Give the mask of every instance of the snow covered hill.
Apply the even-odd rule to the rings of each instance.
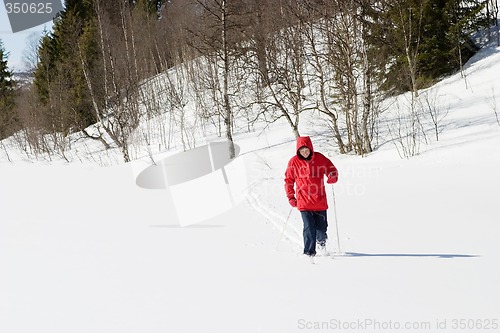
[[[283,175],[288,159],[294,154],[295,142],[289,127],[277,125],[262,133],[235,135],[240,151],[237,168],[226,167],[222,176],[245,181],[244,199],[204,221],[183,226],[178,223],[179,205],[173,192],[162,189],[152,190],[136,185],[137,176],[149,166],[146,159],[102,168],[89,163],[31,163],[10,151],[11,163],[3,155],[0,165],[1,202],[0,239],[0,332],[11,333],[265,332],[274,333],[331,331],[352,332],[373,331],[488,332],[500,331],[500,211],[498,204],[500,181],[500,126],[494,112],[500,104],[500,48],[490,47],[481,51],[466,67],[466,79],[457,74],[432,87],[446,104],[448,112],[441,122],[439,142],[430,137],[420,148],[420,154],[409,159],[401,159],[390,136],[381,137],[380,148],[368,157],[339,156],[322,134],[322,124],[304,120],[300,133],[311,136],[316,149],[331,158],[340,171],[339,183],[329,189],[330,249],[338,251],[336,226],[339,232],[341,256],[317,258],[315,266],[302,257],[301,219],[297,211],[291,211],[283,191]],[[200,213],[217,205],[225,191],[215,193],[203,185],[190,187],[201,194],[184,203],[185,209]]]

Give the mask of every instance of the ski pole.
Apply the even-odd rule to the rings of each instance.
[[[336,230],[337,240],[338,252],[341,253],[340,240],[338,229],[338,223],[337,210],[335,197],[335,193],[333,183],[332,185],[332,190],[334,214]]]
[[[293,209],[293,207],[291,207],[286,220],[284,226],[279,240],[277,245],[276,249],[277,251],[280,244],[281,240],[283,236],[287,225]]]

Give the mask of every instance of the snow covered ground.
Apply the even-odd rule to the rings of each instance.
[[[285,227],[290,208],[283,191],[283,175],[288,159],[294,154],[295,144],[291,131],[285,126],[275,126],[265,133],[236,135],[235,139],[240,148],[238,173],[248,186],[243,200],[234,202],[234,207],[202,222],[181,227],[177,221],[178,208],[169,191],[145,189],[136,185],[136,177],[145,167],[144,161],[106,167],[83,163],[31,163],[19,159],[9,162],[1,154],[0,171],[1,214],[0,227],[0,333],[64,333],[267,332],[272,333],[332,331],[346,332],[383,331],[500,332],[500,209],[498,205],[500,184],[500,128],[492,107],[493,95],[500,106],[500,49],[492,47],[484,50],[468,64],[466,81],[458,74],[444,80],[434,87],[445,99],[450,111],[442,122],[442,132],[438,143],[429,136],[429,144],[422,145],[420,154],[410,159],[401,159],[389,139],[368,157],[338,156],[313,121],[302,122],[301,134],[312,136],[316,149],[330,157],[339,170],[339,183],[330,188],[329,233],[331,251],[337,251],[336,222],[343,256],[317,258],[314,266],[302,257],[301,221],[298,211],[292,211]],[[217,195],[200,186],[201,197],[186,205],[194,211],[217,203]],[[333,213],[333,190],[337,211]]]

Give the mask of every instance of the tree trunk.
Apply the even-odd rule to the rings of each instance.
[[[229,70],[230,70],[228,46],[227,41],[227,37],[228,29],[226,15],[226,0],[222,0],[222,37],[223,59],[224,64],[223,83],[223,88],[224,110],[225,112],[224,121],[226,129],[226,137],[229,143],[229,156],[231,159],[235,157],[235,148],[232,133],[232,112],[230,104],[228,88],[229,80]]]

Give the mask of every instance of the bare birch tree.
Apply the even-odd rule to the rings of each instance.
[[[32,32],[27,38],[26,42],[26,46],[23,52],[23,63],[25,67],[27,72],[33,75],[34,72],[39,61],[38,50],[40,44],[41,36],[38,32]]]
[[[95,7],[97,26],[97,34],[99,41],[99,47],[101,54],[101,66],[91,69],[86,63],[84,50],[80,49],[80,59],[85,78],[91,98],[95,114],[101,126],[121,151],[125,162],[130,161],[129,148],[129,138],[134,129],[139,125],[140,117],[139,101],[141,96],[139,87],[142,76],[139,70],[136,40],[138,32],[134,25],[133,17],[127,1],[120,1],[111,9],[105,7],[105,3],[100,0],[95,0]]]
[[[333,135],[341,153],[354,152],[361,155],[366,154],[372,151],[371,141],[373,136],[373,128],[377,114],[377,110],[375,101],[376,95],[373,91],[375,86],[372,73],[374,66],[371,59],[372,50],[367,39],[368,30],[363,15],[363,6],[354,1],[333,1],[322,7],[312,9],[317,12],[311,17],[321,17],[321,19],[309,21],[306,31],[310,53],[308,59],[309,63],[314,70],[308,73],[315,85],[317,94],[316,101],[317,109],[330,118]]]
[[[296,4],[279,1],[281,19],[276,19],[284,26],[278,26],[270,36],[266,46],[266,73],[262,73],[262,67],[259,63],[258,69],[264,82],[264,87],[259,102],[264,110],[271,115],[270,121],[275,121],[280,118],[284,118],[290,127],[295,137],[299,137],[300,116],[302,112],[314,109],[314,105],[308,104],[305,90],[307,86],[307,67],[306,38],[304,31],[310,18],[307,9]]]
[[[229,143],[229,154],[230,158],[235,158],[235,149],[233,137],[233,123],[234,111],[231,103],[231,99],[235,92],[234,90],[238,85],[233,81],[235,76],[231,74],[236,68],[235,64],[239,56],[239,49],[237,46],[241,39],[240,22],[242,15],[239,1],[221,0],[211,0],[207,1],[195,0],[194,4],[199,13],[198,19],[203,23],[199,25],[193,24],[188,29],[192,37],[190,41],[190,45],[207,58],[214,67],[216,71],[216,80],[221,83],[217,85],[219,93],[211,95],[215,98],[214,103],[222,106],[222,111],[221,115],[223,120],[225,131],[225,136]]]
[[[423,109],[426,110],[426,113],[430,118],[432,125],[435,139],[439,142],[439,136],[442,130],[441,124],[444,118],[448,115],[449,107],[443,105],[441,102],[442,96],[438,95],[438,91],[434,89],[430,89],[421,94],[421,102],[423,105]]]

